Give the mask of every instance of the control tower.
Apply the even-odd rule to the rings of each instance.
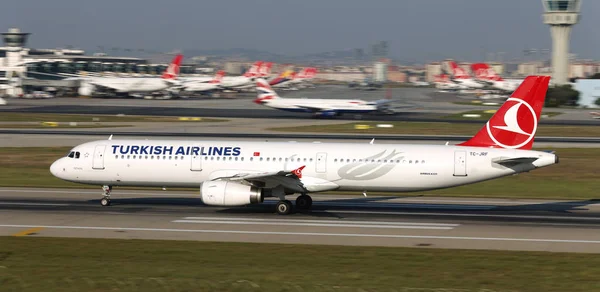
[[[571,27],[579,21],[579,16],[581,0],[542,0],[544,11],[543,19],[544,23],[551,26],[551,34],[553,42],[552,55],[552,63],[553,71],[552,82],[555,84],[565,84],[568,82],[569,64],[569,44]]]
[[[21,32],[19,28],[11,28],[6,32],[2,33],[2,37],[4,42],[6,53],[6,64],[3,65],[7,67],[12,67],[16,65],[21,62],[21,55],[26,43],[29,33],[25,33]]]
[[[6,57],[3,65],[0,61],[0,68],[3,74],[0,74],[0,78],[7,80],[10,88],[6,90],[6,93],[11,96],[17,96],[23,93],[21,84],[26,68],[22,63],[22,57],[25,52],[24,47],[26,43],[29,33],[23,33],[17,28],[11,28],[6,32],[1,34],[4,42],[4,47],[0,48],[6,52]]]

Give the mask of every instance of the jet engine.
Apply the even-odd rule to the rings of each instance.
[[[91,96],[95,89],[93,85],[82,82],[78,90],[78,94],[81,96]]]
[[[204,204],[218,206],[241,206],[249,204],[254,204],[263,202],[264,198],[260,188],[229,181],[206,181],[201,184],[200,189],[201,198]]]

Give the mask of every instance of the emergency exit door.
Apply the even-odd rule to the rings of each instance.
[[[466,161],[466,151],[455,151],[454,156],[454,176],[467,176]]]
[[[101,170],[105,168],[104,165],[104,159],[105,145],[97,145],[94,150],[94,154],[92,164],[92,168],[94,169]]]

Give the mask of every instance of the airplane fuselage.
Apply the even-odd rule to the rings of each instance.
[[[142,77],[97,77],[83,80],[84,86],[91,86],[100,88],[104,88],[118,92],[153,92],[167,89],[172,85],[162,78]]]
[[[242,173],[258,173],[276,170],[292,170],[305,165],[301,180],[309,190],[323,191],[330,190],[379,191],[401,192],[406,191],[419,191],[443,188],[473,183],[526,171],[556,163],[558,159],[554,154],[536,151],[458,146],[383,144],[265,142],[174,141],[169,140],[104,140],[86,143],[75,147],[72,151],[78,152],[79,158],[62,157],[51,166],[51,173],[64,180],[86,184],[124,186],[189,187],[197,187],[203,182]],[[533,162],[510,166],[494,163],[498,161],[522,157],[533,158]]]
[[[366,113],[378,111],[379,109],[375,102],[369,102],[361,100],[328,99],[289,98],[277,98],[275,99],[262,101],[262,104],[266,106],[282,110],[294,112],[327,112],[329,111],[337,113]]]

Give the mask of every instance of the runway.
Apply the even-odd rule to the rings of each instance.
[[[600,201],[557,201],[416,197],[381,197],[343,196],[316,194],[313,209],[286,216],[275,215],[273,207],[276,200],[267,200],[264,204],[233,208],[211,207],[203,205],[196,192],[130,190],[114,189],[112,207],[99,206],[100,190],[86,189],[37,189],[1,188],[0,196],[0,235],[70,237],[220,241],[375,246],[402,246],[415,247],[547,251],[600,253]]]

